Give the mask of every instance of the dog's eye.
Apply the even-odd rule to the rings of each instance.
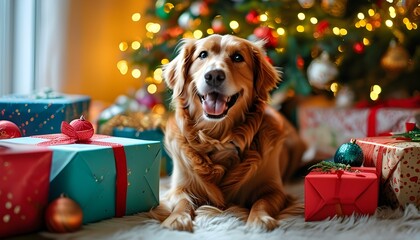
[[[236,53],[232,55],[231,58],[234,62],[242,62],[244,61],[244,57],[240,54],[238,53]]]
[[[202,59],[203,59],[207,57],[208,56],[208,52],[206,51],[202,51],[201,53],[200,51],[199,58]]]

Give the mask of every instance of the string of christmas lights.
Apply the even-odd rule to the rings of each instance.
[[[368,98],[373,101],[380,99],[382,94],[396,78],[403,79],[411,84],[412,79],[419,70],[413,63],[420,51],[415,42],[419,39],[418,26],[420,11],[420,2],[416,0],[379,0],[374,3],[360,0],[349,3],[345,0],[298,0],[274,1],[233,0],[229,1],[207,0],[188,1],[170,0],[158,0],[147,12],[147,20],[139,13],[134,13],[131,17],[133,21],[145,26],[146,34],[140,39],[130,42],[122,41],[119,45],[123,57],[116,65],[122,75],[130,74],[134,78],[144,81],[148,93],[154,95],[166,91],[162,79],[162,65],[168,63],[174,56],[177,44],[181,38],[200,38],[213,34],[232,34],[252,40],[265,39],[268,59],[275,65],[284,69],[284,79],[277,91],[286,92],[291,96],[297,94],[306,95],[316,92],[325,92],[337,97],[345,88],[358,99]]]

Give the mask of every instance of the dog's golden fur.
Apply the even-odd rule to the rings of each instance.
[[[230,35],[212,35],[199,40],[185,39],[180,46],[180,51],[176,58],[164,67],[164,77],[167,84],[173,91],[172,104],[175,114],[168,120],[165,135],[165,146],[172,158],[174,165],[170,189],[159,207],[149,212],[152,216],[162,221],[162,225],[172,229],[192,231],[195,211],[205,211],[212,215],[222,211],[241,212],[246,214],[245,218],[248,225],[261,227],[271,230],[278,225],[279,216],[302,213],[302,208],[284,191],[283,180],[299,166],[304,147],[292,126],[276,111],[268,106],[269,92],[280,82],[280,73],[265,58],[262,43],[255,43]]]

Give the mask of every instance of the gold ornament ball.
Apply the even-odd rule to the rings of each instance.
[[[399,73],[408,69],[409,68],[410,60],[410,56],[407,50],[402,46],[401,45],[394,42],[391,42],[389,47],[381,60],[381,65],[384,69],[393,73]]]
[[[61,233],[67,233],[77,231],[82,226],[83,214],[81,207],[73,200],[62,195],[60,197],[52,201],[48,206],[46,210],[45,216],[45,220],[47,228],[50,232]]]

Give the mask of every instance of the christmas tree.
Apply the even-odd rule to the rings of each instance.
[[[131,73],[135,77],[141,78],[147,88],[147,94],[154,96],[164,93],[166,89],[161,76],[161,66],[175,57],[177,45],[182,38],[202,38],[212,34],[231,34],[251,40],[265,39],[268,60],[283,71],[283,80],[273,94],[283,94],[289,96],[321,94],[333,97],[343,96],[351,103],[362,100],[375,101],[388,98],[409,97],[419,94],[420,82],[417,78],[420,74],[420,36],[418,28],[420,17],[420,0],[379,0],[375,1],[357,0],[274,0],[158,0],[152,4],[142,20],[140,14],[133,14],[133,21],[145,21],[146,35],[132,42],[122,42],[119,47],[123,53],[122,59],[117,65],[122,74]]]

